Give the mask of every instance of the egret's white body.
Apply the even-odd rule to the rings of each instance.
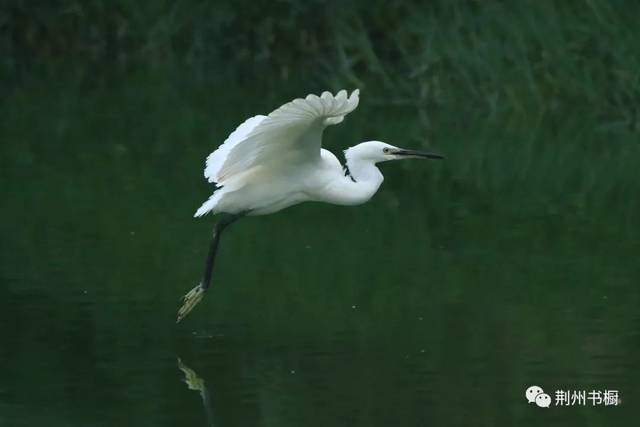
[[[341,91],[335,97],[326,91],[319,97],[311,94],[304,99],[297,99],[277,109],[268,116],[256,116],[247,120],[235,130],[223,144],[207,158],[205,177],[220,187],[197,211],[195,216],[201,216],[207,213],[238,213],[245,212],[249,215],[269,214],[304,201],[319,201],[342,205],[357,205],[365,202],[373,196],[383,181],[383,176],[375,166],[378,161],[389,160],[393,156],[384,156],[382,149],[391,145],[375,141],[366,142],[346,151],[347,166],[352,176],[345,175],[343,166],[332,152],[321,148],[322,133],[327,126],[341,122],[345,116],[357,107],[359,99],[357,89],[347,98],[346,91]]]
[[[335,96],[325,91],[321,96],[309,95],[304,99],[296,99],[282,106],[266,116],[260,115],[249,118],[236,129],[219,148],[208,156],[204,173],[208,181],[215,184],[217,188],[210,198],[196,211],[195,216],[202,216],[208,213],[226,213],[236,218],[242,215],[262,215],[272,213],[305,201],[318,201],[341,205],[357,205],[368,201],[377,191],[384,179],[376,164],[383,161],[412,157],[431,158],[443,158],[439,155],[403,149],[378,141],[363,142],[345,151],[346,163],[344,167],[330,151],[321,148],[322,133],[327,126],[338,124],[359,105],[359,91],[355,89],[349,97],[343,89]],[[208,285],[220,235],[229,222],[215,226],[205,271],[204,280],[185,297],[185,302],[179,313],[178,320],[182,319],[201,298]]]

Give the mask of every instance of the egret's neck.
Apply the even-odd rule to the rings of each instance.
[[[346,157],[346,167],[354,182],[369,183],[377,183],[376,190],[383,180],[383,176],[379,169],[378,169],[373,161],[354,158]]]
[[[373,161],[366,159],[362,159],[355,156],[350,156],[347,152],[346,159],[346,166],[349,175],[344,178],[351,181],[350,190],[354,198],[358,199],[358,203],[364,203],[372,197],[378,189],[383,181],[384,177]]]

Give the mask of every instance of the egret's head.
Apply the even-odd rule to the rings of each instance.
[[[371,161],[375,163],[392,160],[411,158],[434,159],[444,159],[445,157],[436,153],[413,150],[400,148],[380,141],[367,141],[350,148],[345,151],[345,157],[349,160],[364,160]]]

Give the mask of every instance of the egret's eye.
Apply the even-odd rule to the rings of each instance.
[[[389,154],[391,151],[391,149],[387,147],[383,148],[383,153],[385,154]]]

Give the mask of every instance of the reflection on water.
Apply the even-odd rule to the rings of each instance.
[[[209,391],[205,385],[204,380],[198,376],[196,372],[184,364],[180,358],[178,358],[178,368],[184,373],[184,381],[190,390],[198,391],[200,395],[207,419],[207,425],[211,427],[215,426],[214,419],[214,409],[212,399]]]

